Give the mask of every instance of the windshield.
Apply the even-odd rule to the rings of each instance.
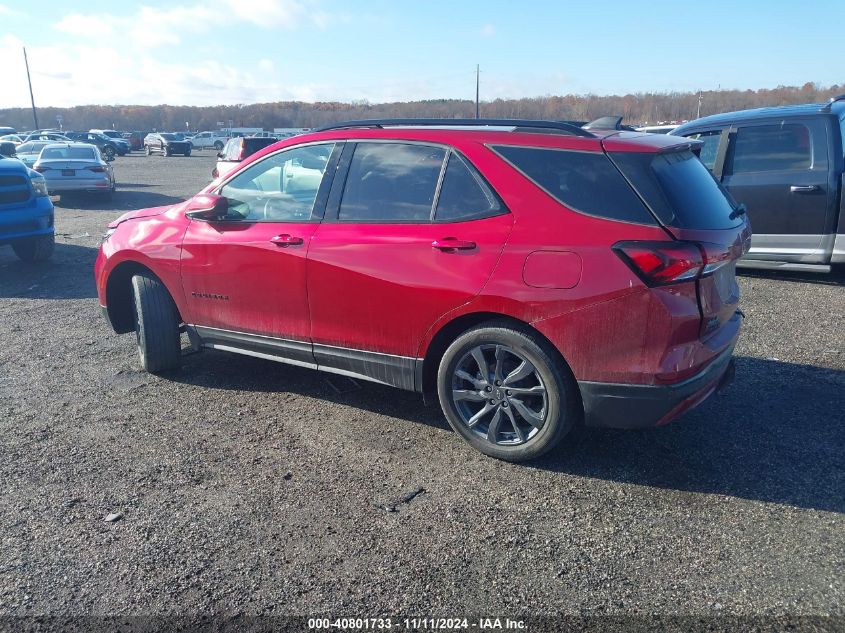
[[[732,228],[744,221],[737,216],[731,217],[736,205],[728,193],[699,159],[688,150],[656,153],[611,153],[611,158],[637,192],[665,226],[703,230]]]

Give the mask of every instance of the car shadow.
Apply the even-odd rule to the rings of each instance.
[[[845,371],[749,357],[737,357],[737,379],[724,395],[716,396],[672,424],[662,427],[633,431],[583,428],[573,433],[560,449],[523,467],[650,487],[727,496],[841,513],[845,512],[845,428],[841,422],[845,404]],[[285,391],[327,400],[382,415],[388,415],[441,429],[450,429],[436,402],[423,405],[421,395],[249,357],[215,352],[187,356],[184,368],[170,379],[190,384],[223,389],[266,392]]]
[[[768,270],[762,269],[737,268],[737,275],[743,277],[795,282],[810,283],[818,285],[845,286],[845,267],[841,268],[837,267],[828,273],[822,273],[799,271]]]
[[[95,194],[64,194],[57,198],[52,197],[55,209],[121,211],[133,210],[184,203],[184,198],[159,193],[152,191],[135,191],[118,182],[118,188],[111,198],[106,199]]]
[[[16,257],[11,247],[0,247],[0,298],[45,299],[76,299],[93,298],[97,296],[93,273],[93,268],[97,253],[96,248],[64,243],[56,243],[54,252],[50,260],[43,262],[23,262]]]

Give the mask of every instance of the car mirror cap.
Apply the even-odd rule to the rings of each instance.
[[[228,212],[228,200],[222,196],[211,194],[197,194],[186,203],[185,216],[191,219],[209,222],[214,221],[218,221],[226,217]]]

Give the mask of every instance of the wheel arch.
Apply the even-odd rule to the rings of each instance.
[[[132,276],[142,273],[147,274],[158,280],[171,296],[180,322],[182,317],[172,292],[158,275],[148,267],[136,261],[124,261],[119,264],[109,273],[106,283],[105,294],[108,316],[114,330],[119,334],[133,332],[134,328]]]
[[[488,311],[483,311],[463,314],[454,318],[443,324],[431,338],[430,342],[425,350],[419,373],[421,391],[425,394],[437,392],[437,374],[440,362],[446,350],[453,341],[463,333],[484,323],[495,322],[499,324],[509,324],[516,329],[530,333],[538,339],[546,343],[562,366],[571,374],[571,369],[568,363],[556,346],[541,332],[527,322],[507,314]]]

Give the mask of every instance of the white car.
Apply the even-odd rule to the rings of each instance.
[[[103,159],[98,148],[92,144],[68,142],[69,143],[51,143],[43,147],[37,160],[32,168],[45,178],[49,195],[68,193],[95,193],[106,199],[110,199],[116,188],[113,166]]]
[[[228,134],[221,132],[205,131],[197,134],[190,139],[190,141],[194,149],[214,148],[217,152],[221,151],[226,143],[230,138]]]

